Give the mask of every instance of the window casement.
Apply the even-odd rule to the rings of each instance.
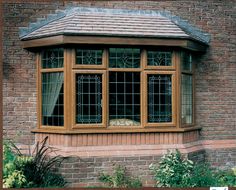
[[[38,68],[38,106],[39,130],[56,131],[79,133],[108,132],[140,132],[163,131],[184,131],[186,127],[194,125],[194,115],[193,70],[192,57],[190,53],[176,48],[127,46],[89,46],[82,45],[71,48],[65,47],[54,47],[46,48],[38,54],[37,64]]]
[[[187,52],[182,52],[181,55],[181,122],[183,126],[193,125],[194,123],[194,91],[193,84],[194,86],[193,69],[192,57],[191,53]]]

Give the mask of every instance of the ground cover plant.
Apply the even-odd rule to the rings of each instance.
[[[61,175],[56,173],[52,172],[53,168],[58,167],[65,158],[59,155],[52,157],[47,156],[54,151],[54,149],[46,145],[48,138],[47,136],[41,143],[37,142],[34,151],[30,154],[26,155],[22,154],[20,150],[16,147],[14,143],[10,140],[4,141],[3,150],[3,186],[6,188],[19,188],[42,187],[65,187],[66,182]]]
[[[114,170],[113,174],[112,175],[105,173],[104,172],[100,174],[99,179],[102,182],[107,186],[109,187],[116,188],[138,188],[142,187],[142,184],[139,178],[137,178],[131,177],[127,175],[126,168],[122,166],[118,165],[117,165]]]

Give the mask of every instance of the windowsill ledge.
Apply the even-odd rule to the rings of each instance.
[[[202,128],[200,127],[188,127],[184,128],[168,127],[161,127],[163,128],[157,127],[159,128],[136,128],[128,129],[120,128],[122,129],[116,128],[109,128],[103,129],[105,128],[99,129],[80,129],[66,130],[60,129],[61,130],[54,129],[44,128],[38,129],[34,129],[30,131],[33,133],[45,133],[64,134],[83,134],[88,133],[86,134],[103,133],[133,133],[152,132],[182,132],[199,130]]]

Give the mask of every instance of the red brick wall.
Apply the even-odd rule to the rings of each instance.
[[[203,128],[201,134],[203,139],[232,139],[236,137],[235,123],[236,111],[236,66],[235,62],[236,58],[235,35],[234,22],[235,16],[235,3],[230,1],[225,2],[221,1],[208,1],[206,2],[190,1],[113,1],[109,2],[105,1],[94,1],[70,2],[62,3],[61,1],[37,2],[33,2],[21,3],[4,3],[3,10],[4,18],[3,41],[4,85],[3,89],[4,103],[4,134],[13,137],[17,132],[22,134],[19,139],[27,139],[30,134],[29,130],[36,127],[36,98],[35,69],[34,54],[22,49],[21,43],[19,40],[19,27],[27,26],[29,22],[33,22],[37,18],[42,17],[65,5],[77,5],[103,7],[141,9],[164,10],[170,11],[173,14],[179,16],[207,32],[210,32],[212,38],[209,49],[204,55],[199,57],[196,67],[196,123]]]
[[[23,49],[19,37],[19,27],[26,27],[30,22],[34,22],[38,18],[43,17],[59,8],[62,8],[67,5],[76,5],[117,8],[141,9],[164,10],[170,11],[174,15],[179,16],[196,26],[211,34],[212,39],[209,48],[205,54],[197,56],[196,75],[196,125],[202,127],[201,138],[206,140],[219,139],[236,139],[236,66],[235,62],[236,58],[236,39],[235,20],[236,18],[235,1],[140,1],[82,1],[70,2],[54,1],[44,2],[44,1],[17,3],[11,3],[5,0],[3,7],[3,68],[3,126],[4,138],[8,137],[16,139],[16,141],[22,143],[33,142],[34,138],[30,130],[36,127],[36,82],[35,75],[36,71],[34,54]],[[206,154],[209,161],[221,165],[235,165],[235,148],[230,149],[206,151]],[[91,165],[88,163],[81,172],[81,175],[86,175],[85,178],[92,181],[85,182],[91,185],[97,182],[95,168],[89,170],[93,165],[102,164],[98,171],[102,168],[108,168],[108,165],[113,163],[110,159],[98,162],[97,158],[92,158]],[[63,167],[68,179],[74,180],[74,184],[84,184],[83,177],[79,178],[72,170],[76,169],[80,172],[80,161],[77,165],[72,161],[71,164],[65,165]],[[139,166],[146,167],[153,158],[147,159],[142,164],[137,162],[142,162],[138,156],[134,158],[139,160],[131,163],[132,171],[142,170]],[[145,171],[143,174],[136,173],[139,175],[145,175],[144,179],[149,178],[150,173]],[[202,159],[202,153],[191,155],[197,159]],[[125,157],[120,156],[121,162],[128,162]],[[71,171],[66,169],[72,167]]]
[[[7,0],[3,5],[3,46],[3,131],[4,137],[12,138],[21,143],[28,143],[33,141],[34,137],[30,131],[32,129],[36,127],[37,118],[36,117],[36,71],[35,58],[34,54],[27,51],[22,48],[22,44],[19,39],[19,27],[28,26],[29,22],[34,22],[39,17],[44,16],[57,8],[62,3],[44,3],[40,2],[34,3],[7,3]]]
[[[73,187],[96,186],[100,186],[105,185],[98,180],[99,175],[103,172],[111,174],[115,171],[114,170],[115,166],[120,165],[126,167],[127,175],[134,177],[139,177],[142,182],[142,186],[154,186],[155,182],[153,179],[153,173],[149,169],[149,165],[152,163],[157,164],[162,156],[133,156],[125,157],[121,156],[119,157],[106,157],[108,158],[100,157],[90,157],[84,158],[72,157],[62,164],[60,168],[60,173],[67,179],[69,187]],[[200,161],[204,160],[205,156],[205,151],[200,151],[193,154],[188,155],[189,158],[195,161]]]

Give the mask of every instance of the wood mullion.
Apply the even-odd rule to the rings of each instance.
[[[195,74],[194,76],[195,70],[195,65],[193,60],[192,67],[192,74],[193,72],[192,77],[192,113],[193,111],[192,115],[193,119],[192,117],[192,125],[195,125],[196,113],[195,99],[196,97],[195,82]]]
[[[72,109],[71,111],[72,106],[71,91],[72,88],[71,83],[71,77],[72,67],[73,61],[72,61],[74,56],[73,51],[72,49],[67,49],[67,47],[64,51],[64,123],[65,123],[64,125],[67,130],[70,130],[72,127]]]
[[[64,71],[64,67],[62,68],[56,68],[44,69],[40,69],[41,74],[42,73],[51,72],[63,72]],[[65,59],[64,58],[64,60],[65,60]]]
[[[105,127],[108,127],[109,125],[109,114],[110,116],[109,107],[109,69],[108,71],[109,65],[109,49],[107,48],[103,51],[105,51],[105,58],[102,60],[106,63],[103,64],[105,64],[106,72],[106,78],[104,82],[105,82],[105,90],[106,100],[104,97],[103,104],[105,105],[104,108],[106,109],[105,116]]]
[[[108,71],[121,72],[141,72],[142,70],[142,68],[108,68]]]
[[[140,109],[141,125],[143,129],[145,126],[146,108],[145,103],[145,99],[147,96],[147,91],[145,87],[145,81],[144,70],[147,64],[147,51],[146,49],[142,49],[141,54],[141,64],[140,81],[141,79],[140,84]]]
[[[179,128],[181,127],[181,117],[182,113],[181,92],[181,53],[177,51],[174,51],[174,55],[175,59],[174,59],[176,67],[176,82],[175,80],[176,86],[176,127]]]
[[[42,118],[42,109],[41,107],[42,103],[41,101],[42,97],[42,93],[40,92],[42,92],[41,88],[42,90],[41,74],[41,66],[40,68],[41,62],[41,53],[38,52],[36,56],[36,78],[37,76],[36,81],[37,85],[36,89],[37,99],[37,127],[40,128],[42,121],[41,122]]]

